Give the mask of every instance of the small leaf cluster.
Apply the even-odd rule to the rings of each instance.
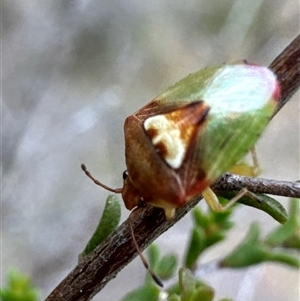
[[[161,299],[171,301],[214,301],[214,289],[203,281],[195,277],[193,272],[197,270],[197,266],[204,252],[226,238],[228,232],[233,226],[231,219],[234,207],[222,213],[210,211],[204,212],[198,207],[192,211],[194,224],[190,236],[190,240],[186,250],[183,267],[179,269],[178,282],[174,276],[178,268],[179,259],[176,254],[170,253],[162,255],[157,245],[151,245],[148,249],[149,264],[158,277],[165,282],[173,283],[165,291],[161,291],[148,274],[143,285],[126,295],[121,301],[157,301]],[[231,250],[229,254],[220,259],[216,265],[220,268],[243,268],[264,262],[271,261],[288,265],[296,268],[300,267],[299,256],[293,255],[287,251],[300,252],[300,220],[299,199],[292,199],[288,216],[281,204],[272,198],[258,195],[256,201],[250,198],[241,200],[241,202],[264,211],[283,224],[271,231],[265,238],[261,238],[260,227],[256,224],[252,224],[246,236],[235,249]],[[0,296],[2,301],[37,301],[40,295],[38,290],[32,286],[30,279],[16,270],[10,270],[7,276],[7,285],[0,289]],[[115,230],[120,221],[120,206],[116,196],[109,196],[102,216],[98,226],[83,253],[84,255],[89,253]],[[230,299],[222,299],[218,301],[233,301]],[[221,202],[227,200],[220,198]]]
[[[162,292],[154,283],[151,277],[147,275],[145,283],[140,287],[126,295],[121,301],[133,301],[137,300],[156,301],[160,300],[164,293],[166,297],[163,300],[174,301],[194,301],[198,300],[209,301],[214,300],[214,289],[203,281],[195,277],[193,271],[197,270],[197,265],[203,252],[219,242],[225,239],[228,232],[234,225],[230,219],[234,208],[222,213],[217,213],[212,211],[204,212],[197,206],[192,212],[194,223],[186,253],[183,267],[179,269],[179,275],[177,283],[173,277],[179,261],[175,254],[167,254],[162,256],[156,245],[151,245],[148,249],[149,262],[154,271],[165,283],[167,281],[175,283]],[[271,261],[288,265],[295,268],[300,268],[300,262],[298,257],[287,252],[287,249],[293,249],[300,252],[300,241],[299,200],[293,199],[290,204],[290,211],[285,224],[279,226],[272,231],[263,239],[258,225],[254,223],[250,227],[248,232],[245,237],[236,248],[229,252],[229,254],[218,260],[217,265],[220,268],[243,268],[264,262]],[[277,205],[275,200],[266,199],[271,205],[262,205],[263,209],[271,206],[272,215],[279,216],[283,216],[287,213],[281,209],[284,208]],[[232,299],[222,299],[218,301],[228,301]],[[270,208],[266,209],[270,212]]]
[[[40,294],[38,290],[32,286],[30,278],[23,274],[19,271],[15,269],[11,269],[7,275],[7,282],[6,286],[0,289],[0,299],[3,301],[35,301],[39,299]]]
[[[179,271],[179,278],[178,285],[173,286],[169,291],[168,301],[212,301],[215,293],[213,288],[204,282],[196,278],[190,270],[186,268],[181,268]],[[230,299],[221,299],[218,301],[233,301]]]
[[[259,225],[255,224],[251,225],[247,235],[241,243],[236,248],[220,261],[219,266],[224,267],[238,268],[245,267],[264,262],[271,261],[286,264],[298,268],[300,267],[300,262],[298,257],[288,254],[286,249],[289,248],[300,251],[300,237],[299,232],[300,228],[299,213],[299,202],[295,199],[290,202],[290,213],[286,223],[278,227],[268,234],[264,240],[260,238],[261,235]]]
[[[185,261],[185,267],[193,270],[194,269],[199,258],[205,250],[223,240],[226,238],[226,233],[232,228],[233,224],[230,218],[232,214],[233,208],[229,209],[225,212],[215,212],[211,210],[207,213],[206,213],[197,206],[192,212],[192,216],[194,221],[194,226],[191,232],[189,245],[186,252]]]
[[[149,264],[155,273],[161,280],[165,281],[171,279],[175,274],[178,264],[178,258],[174,253],[169,253],[163,256],[160,253],[158,246],[154,244],[149,246],[148,251]],[[121,300],[124,301],[141,301],[139,300],[147,301],[151,301],[158,300],[161,293],[159,286],[155,285],[150,275],[147,274],[144,285],[143,285],[129,293]]]

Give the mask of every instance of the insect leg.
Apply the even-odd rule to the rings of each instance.
[[[250,165],[244,162],[241,162],[233,166],[229,171],[232,173],[239,175],[251,177],[257,177],[261,172],[261,170],[258,161],[255,149],[255,147],[254,147],[252,148],[251,148],[250,152],[252,160],[252,165]]]
[[[212,190],[211,188],[207,187],[202,193],[202,195],[206,202],[213,211],[220,212],[224,212],[242,197],[247,194],[252,196],[252,193],[247,190],[246,188],[242,188],[238,194],[234,197],[225,205],[224,206],[220,204],[218,199],[216,195]]]

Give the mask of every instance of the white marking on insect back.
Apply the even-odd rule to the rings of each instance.
[[[271,96],[276,86],[276,76],[269,70],[267,68],[253,65],[228,65],[220,70],[214,77],[210,84],[207,85],[203,94],[203,98],[212,108],[210,114],[228,114],[228,112],[233,113],[243,113],[261,109],[265,105],[269,102]]]
[[[176,169],[180,167],[184,159],[186,151],[185,145],[180,136],[181,136],[180,129],[175,125],[177,124],[167,119],[163,114],[147,118],[144,123],[144,128],[151,138],[152,143],[159,153],[159,145],[164,147],[165,152],[160,154],[163,158],[172,168]],[[154,135],[149,134],[150,132],[155,133]]]

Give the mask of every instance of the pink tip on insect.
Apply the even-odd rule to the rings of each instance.
[[[281,90],[279,82],[277,80],[276,85],[274,91],[272,95],[272,97],[275,101],[279,101],[279,100],[281,96]]]

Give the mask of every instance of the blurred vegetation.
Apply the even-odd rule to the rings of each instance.
[[[16,269],[12,269],[7,273],[6,285],[0,289],[0,297],[2,301],[36,301],[40,299],[40,294],[39,290],[34,287],[31,282],[31,279]]]
[[[190,242],[186,250],[184,267],[180,268],[178,282],[174,279],[174,273],[178,265],[179,260],[177,254],[168,254],[161,256],[158,247],[152,244],[148,249],[149,262],[155,273],[163,280],[172,280],[173,284],[166,289],[168,296],[168,301],[210,301],[214,300],[215,290],[203,280],[196,277],[197,270],[202,268],[199,262],[204,251],[206,251],[212,246],[227,238],[228,232],[234,225],[231,219],[232,214],[237,206],[233,206],[230,210],[223,213],[217,213],[210,210],[206,213],[197,206],[192,212],[194,221],[194,225],[190,235]],[[261,236],[259,224],[252,224],[244,239],[232,250],[225,256],[217,261],[216,264],[219,269],[226,268],[246,268],[256,264],[271,261],[287,265],[294,268],[300,268],[300,262],[299,258],[300,248],[300,235],[299,231],[300,227],[300,207],[299,200],[293,199],[290,203],[289,215],[287,220],[284,224],[279,226],[268,234],[264,240]],[[127,294],[121,301],[138,300],[144,300],[159,301],[159,289],[148,274],[144,285]],[[293,245],[286,242],[291,242],[292,240],[296,241]],[[231,300],[233,299],[219,299],[219,301]],[[147,293],[150,291],[154,292],[151,296]]]
[[[234,205],[227,212],[219,213],[209,210],[205,213],[199,206],[192,210],[194,225],[190,234],[190,241],[186,248],[184,264],[179,270],[178,282],[174,276],[178,269],[179,261],[178,255],[174,253],[161,255],[158,245],[153,244],[149,246],[148,251],[149,264],[159,279],[173,283],[163,291],[154,283],[152,277],[147,273],[144,284],[126,295],[120,301],[136,301],[140,300],[159,301],[162,292],[166,293],[169,301],[213,301],[215,293],[214,289],[203,280],[195,276],[197,270],[202,268],[199,264],[202,254],[214,245],[226,239],[229,231],[234,225],[231,219],[233,212],[238,205]],[[219,269],[226,268],[244,268],[261,263],[271,261],[287,265],[296,268],[300,267],[299,255],[300,249],[300,222],[299,218],[300,212],[299,200],[293,199],[290,203],[289,214],[285,223],[279,226],[262,238],[260,232],[259,224],[252,224],[244,239],[232,250],[225,256],[217,261],[216,265]],[[8,274],[6,287],[1,288],[0,292],[1,300],[6,301],[38,301],[39,291],[33,287],[29,278],[16,270],[11,270]],[[119,215],[114,213],[119,212],[115,197],[109,196],[107,200],[106,206],[96,230],[85,250],[89,250],[88,254],[110,234],[119,222]],[[281,210],[281,207],[274,206],[275,210]],[[224,301],[232,299],[221,299],[218,301]],[[93,248],[89,249],[92,244]]]

